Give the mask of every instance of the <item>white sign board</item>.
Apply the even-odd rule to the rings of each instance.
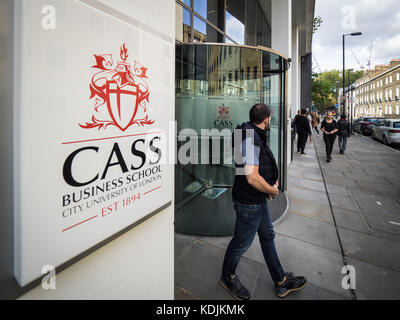
[[[164,20],[173,27],[163,31],[152,28],[152,20],[158,27],[160,16],[154,13],[143,17],[144,10],[137,10],[138,1],[118,1],[124,8],[111,7],[113,2],[89,0],[75,1],[56,0],[50,1],[17,1],[16,7],[15,76],[15,264],[15,276],[22,287],[40,276],[44,265],[58,266],[129,226],[171,201],[173,178],[162,145],[166,143],[169,121],[174,119],[174,13],[175,1],[156,0],[159,10],[164,10]]]

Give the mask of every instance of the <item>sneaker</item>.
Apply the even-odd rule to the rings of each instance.
[[[330,161],[331,163],[331,159],[329,158],[325,161],[329,163]]]
[[[340,149],[340,154],[344,154],[344,153],[343,149]]]
[[[304,155],[308,153],[302,152],[300,153]]]
[[[236,299],[239,300],[249,300],[250,298],[250,294],[248,290],[243,286],[239,280],[238,276],[236,274],[231,276],[227,279],[221,276],[220,285],[223,287]]]
[[[278,297],[282,298],[286,297],[289,293],[296,291],[298,291],[304,288],[307,282],[306,278],[302,276],[294,276],[293,273],[285,273],[286,279],[283,283],[279,285],[275,282],[276,294]]]

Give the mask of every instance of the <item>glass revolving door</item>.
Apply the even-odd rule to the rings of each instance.
[[[276,159],[280,173],[280,181],[284,181],[283,176],[283,150],[284,114],[285,72],[286,60],[275,53],[259,48],[232,45],[212,44],[178,44],[176,48],[176,106],[178,161],[175,170],[175,229],[179,232],[198,235],[221,236],[233,234],[235,218],[232,202],[231,189],[233,185],[235,171],[232,153],[230,149],[232,132],[237,125],[249,120],[249,110],[254,104],[264,103],[270,106],[273,112],[271,126],[269,133],[269,145]]]

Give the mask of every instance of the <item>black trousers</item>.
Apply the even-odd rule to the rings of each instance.
[[[330,159],[331,157],[332,152],[334,144],[336,137],[336,135],[335,134],[329,135],[324,134],[323,137],[325,143],[326,151],[327,158]]]
[[[297,147],[297,151],[300,152],[304,152],[307,141],[308,135],[300,134],[299,132],[298,136]]]

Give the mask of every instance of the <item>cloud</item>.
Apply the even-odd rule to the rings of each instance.
[[[362,65],[365,65],[370,56],[369,47],[373,41],[373,45],[371,64],[388,63],[391,58],[400,57],[400,0],[338,0],[334,1],[328,0],[316,0],[316,16],[321,16],[323,20],[321,27],[314,36],[313,43],[313,52],[317,59],[322,70],[338,69],[342,69],[342,34],[345,34],[357,31],[361,31],[364,35],[355,37],[346,36],[346,68],[361,69],[351,51],[351,49]]]

